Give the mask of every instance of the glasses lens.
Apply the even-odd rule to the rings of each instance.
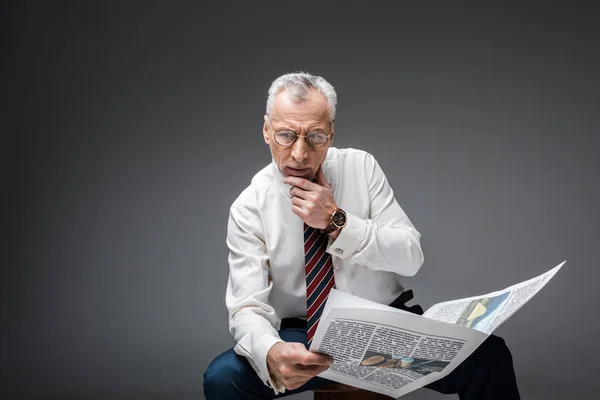
[[[328,136],[324,133],[320,132],[316,132],[314,133],[310,133],[307,135],[307,139],[309,143],[312,147],[320,147],[324,145],[328,140]]]
[[[288,146],[294,143],[294,142],[296,138],[296,134],[292,132],[279,132],[274,134],[277,143],[283,146]]]

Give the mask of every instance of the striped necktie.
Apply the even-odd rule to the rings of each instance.
[[[316,229],[304,224],[304,242],[306,285],[307,309],[307,325],[308,345],[310,346],[326,301],[331,289],[335,287],[334,275],[332,264],[332,258],[330,254],[325,251],[328,243],[328,235]]]

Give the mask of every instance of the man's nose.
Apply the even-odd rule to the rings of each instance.
[[[299,137],[293,145],[291,154],[295,161],[300,162],[302,162],[308,157],[308,153],[309,147],[304,138],[305,137]]]

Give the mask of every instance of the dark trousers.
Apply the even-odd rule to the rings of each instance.
[[[516,400],[520,399],[513,366],[511,353],[502,338],[492,335],[454,370],[447,376],[425,387],[444,394],[458,394],[461,400]],[[204,392],[206,400],[219,399],[230,400],[272,399],[287,396],[305,391],[319,388],[331,382],[319,377],[313,378],[300,388],[277,395],[261,381],[244,356],[238,356],[231,348],[217,357],[210,365],[204,375]],[[288,328],[278,331],[283,341],[290,342],[299,342],[307,345],[306,328]]]

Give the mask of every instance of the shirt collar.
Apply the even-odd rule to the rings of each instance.
[[[292,186],[287,184],[283,182],[283,176],[279,170],[276,164],[274,158],[271,164],[274,182],[275,181],[279,187],[286,195],[287,196],[291,198],[290,191],[292,187]]]

